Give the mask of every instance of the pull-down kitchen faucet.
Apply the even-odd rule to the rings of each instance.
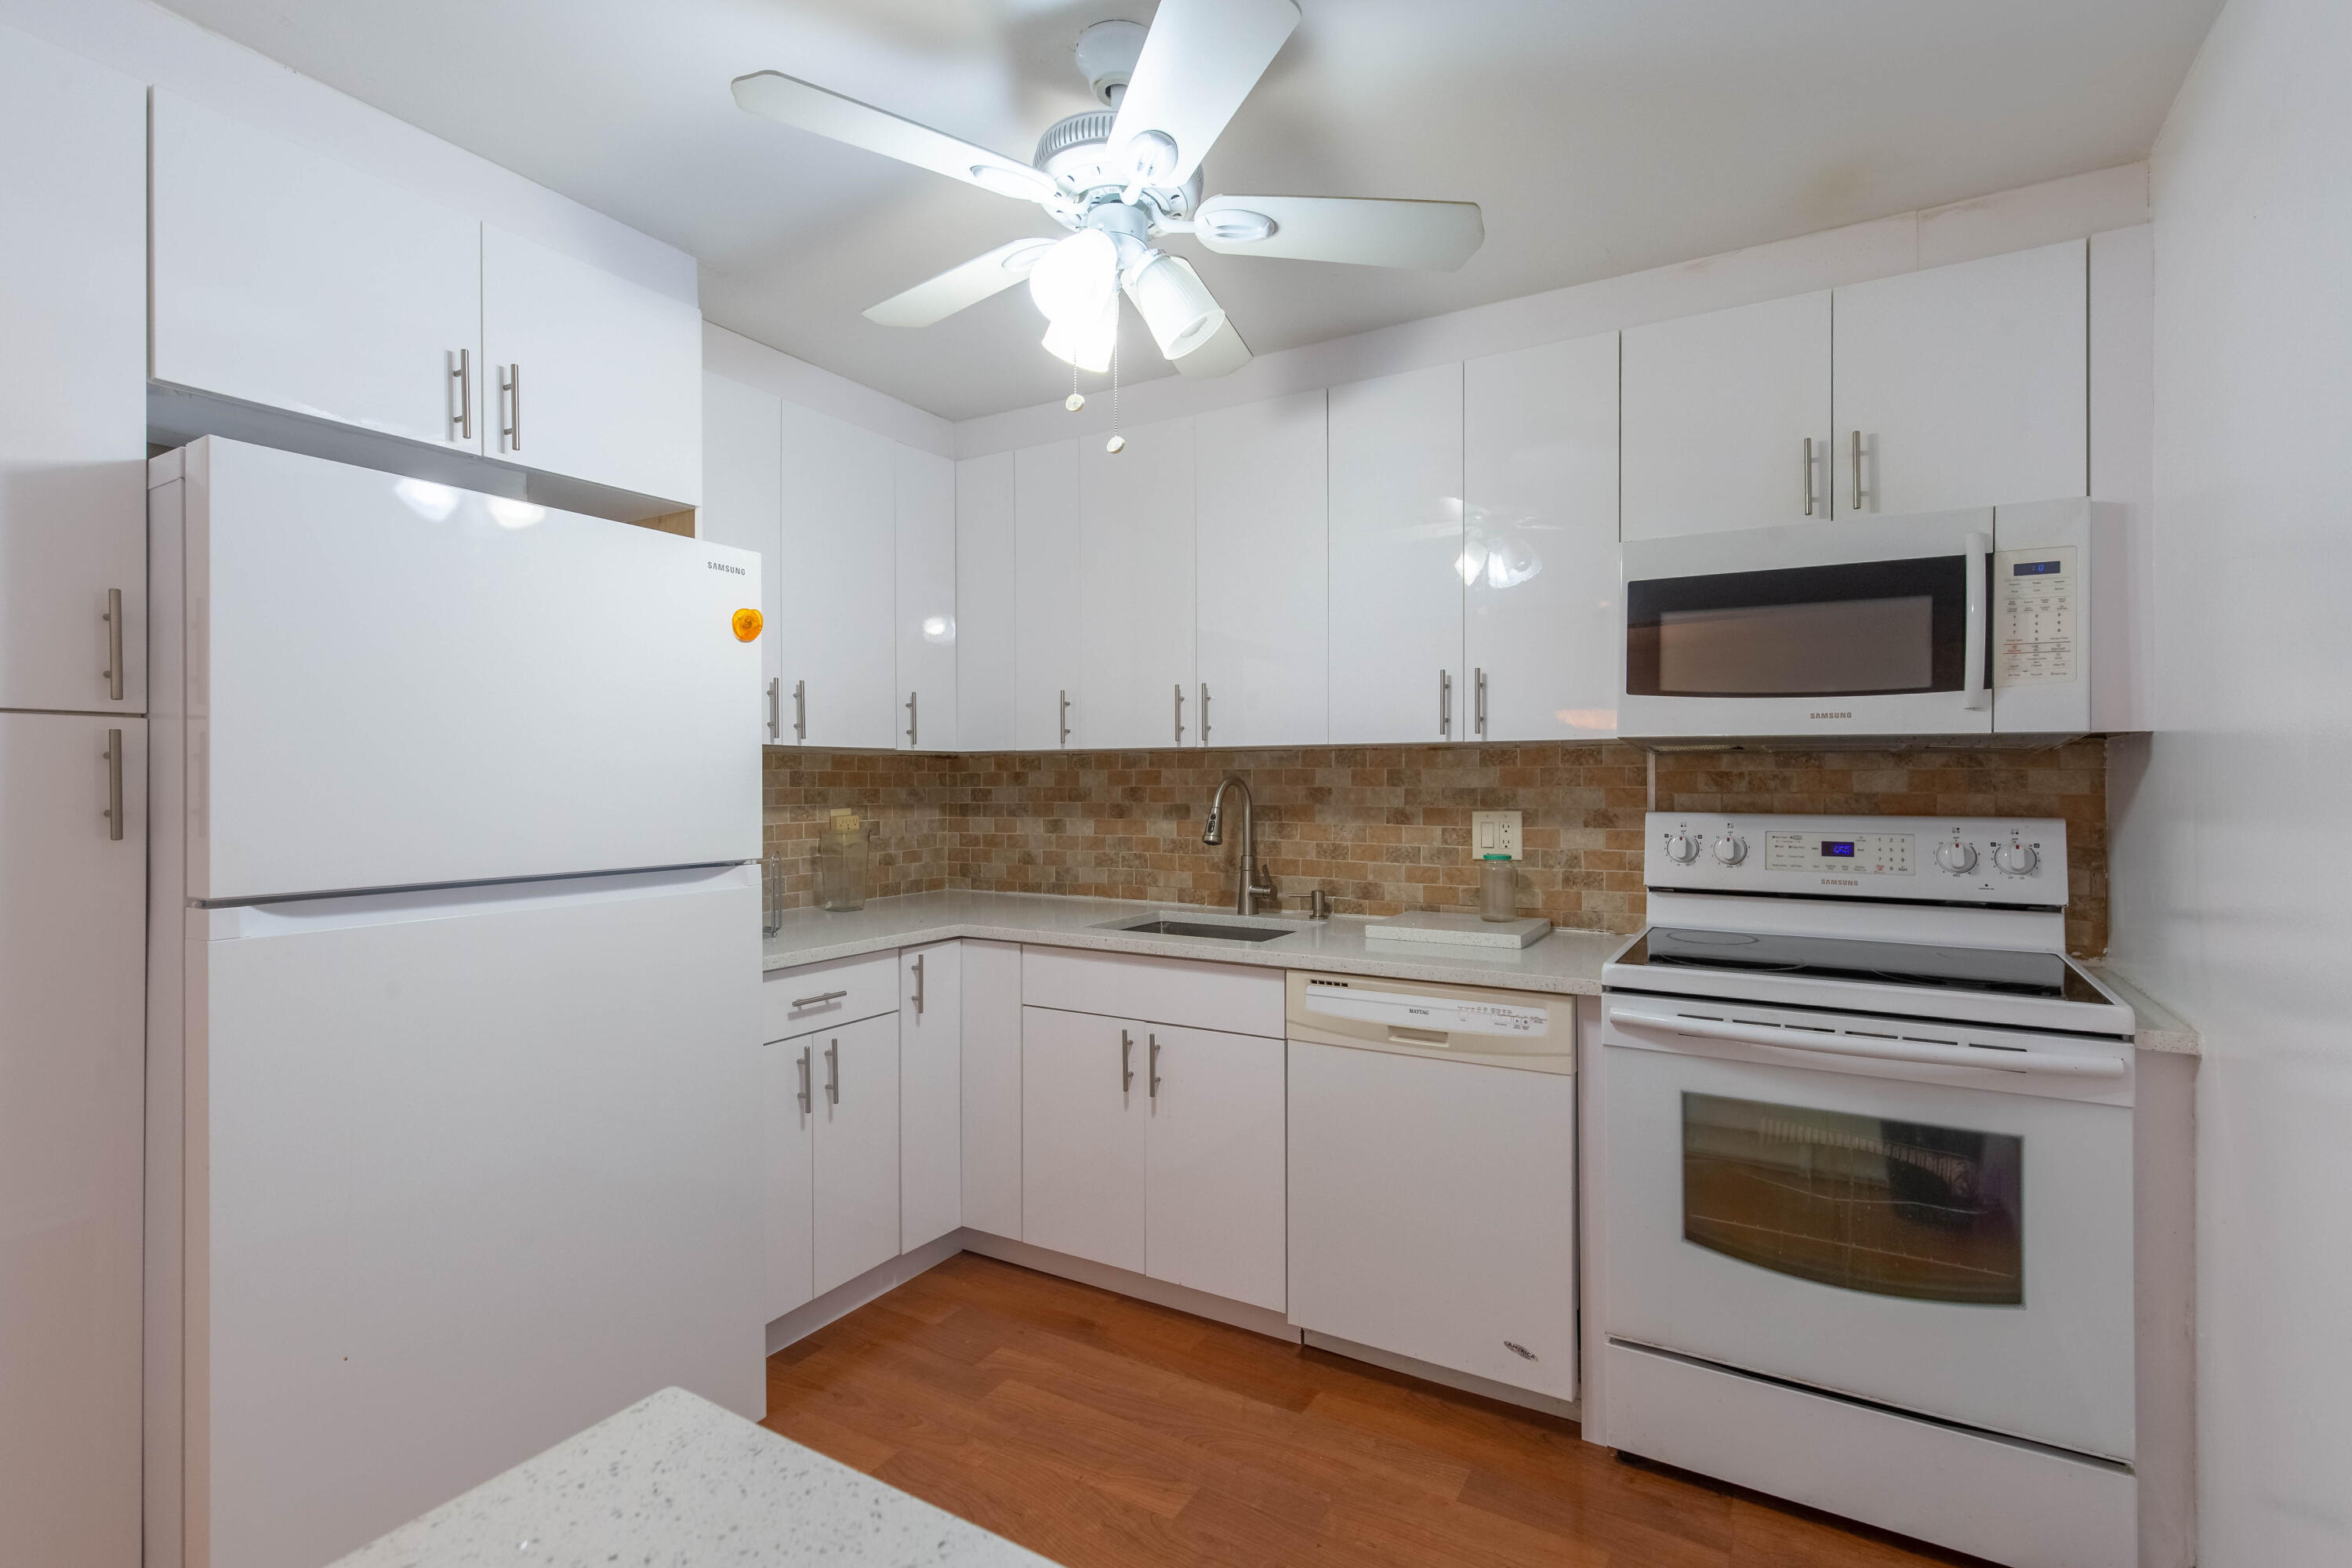
[[[1238,856],[1234,908],[1236,914],[1254,915],[1256,899],[1276,897],[1276,890],[1257,863],[1255,843],[1253,795],[1245,780],[1236,773],[1224,776],[1212,798],[1202,842],[1213,846],[1223,843],[1222,813],[1225,792],[1238,786],[1243,803],[1242,841]]]

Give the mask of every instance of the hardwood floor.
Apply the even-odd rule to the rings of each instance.
[[[1483,1565],[1502,1568],[1883,1568],[1976,1561],[1920,1548],[1688,1476],[1617,1460],[1562,1422],[967,1253],[769,1359],[769,1427],[1073,1568]]]

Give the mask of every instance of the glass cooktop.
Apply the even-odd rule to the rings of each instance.
[[[1691,968],[2037,997],[2095,1004],[2108,1003],[2071,963],[2053,952],[1979,949],[1796,935],[1754,933],[1656,927],[1614,962],[1661,968]]]

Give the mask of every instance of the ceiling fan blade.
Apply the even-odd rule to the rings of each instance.
[[[1228,374],[1246,364],[1252,358],[1251,353],[1229,317],[1213,335],[1189,353],[1171,362],[1180,374],[1192,378],[1212,378]]]
[[[1056,195],[1052,177],[1032,166],[874,107],[774,71],[761,71],[735,79],[731,86],[736,103],[746,111],[1021,199],[1048,200]]]
[[[1484,236],[1481,208],[1472,203],[1366,198],[1220,195],[1202,202],[1195,216],[1193,234],[1206,248],[1221,253],[1433,270],[1455,270],[1480,247]]]
[[[1173,150],[1149,172],[1148,184],[1172,188],[1185,184],[1300,20],[1295,0],[1161,0],[1118,106],[1108,143],[1112,158],[1120,158],[1136,137],[1154,132],[1171,140]]]
[[[926,327],[1026,279],[1039,257],[1055,242],[1052,239],[1033,237],[1013,241],[965,262],[869,308],[863,314],[878,324],[898,327]]]

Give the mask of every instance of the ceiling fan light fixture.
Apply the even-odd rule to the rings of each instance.
[[[1220,208],[1198,220],[1197,231],[1222,243],[1235,244],[1259,242],[1271,237],[1280,226],[1274,218],[1263,214],[1238,208]]]
[[[1052,177],[1042,171],[1020,168],[1008,164],[973,164],[969,172],[972,182],[992,192],[1018,199],[1036,201],[1052,199],[1058,192]]]
[[[1028,285],[1034,302],[1049,321],[1092,328],[1107,306],[1115,304],[1118,287],[1118,249],[1110,237],[1096,229],[1083,229],[1055,242],[1037,258],[1030,272]]]
[[[1042,344],[1054,356],[1090,374],[1102,374],[1109,370],[1118,340],[1118,300],[1114,294],[1094,317],[1051,319]]]
[[[1225,321],[1225,313],[1191,267],[1179,258],[1153,250],[1128,276],[1126,288],[1164,356],[1171,361],[1181,357],[1214,336]]]

